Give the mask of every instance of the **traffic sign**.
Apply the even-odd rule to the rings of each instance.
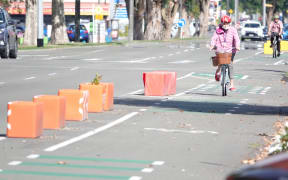
[[[229,11],[229,14],[233,14],[233,10],[231,8]]]
[[[181,27],[183,27],[186,23],[185,19],[180,19],[178,22],[178,26]]]

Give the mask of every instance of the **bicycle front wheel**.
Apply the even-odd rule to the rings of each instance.
[[[222,77],[221,81],[222,91],[222,96],[226,96],[227,95],[227,91],[226,87],[227,89],[226,82],[226,69],[225,65],[222,65],[221,74],[221,79]]]

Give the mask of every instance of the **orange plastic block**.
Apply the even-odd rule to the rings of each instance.
[[[111,110],[113,109],[114,101],[114,84],[112,83],[101,83],[99,84],[103,86],[103,109],[106,111]]]
[[[65,119],[66,120],[70,120],[79,121],[83,120],[88,119],[88,104],[89,92],[84,90],[70,89],[62,89],[58,91],[58,95],[60,96],[64,96],[66,99]]]
[[[103,110],[103,102],[102,98],[103,92],[103,86],[101,85],[93,85],[90,83],[81,83],[79,87],[80,90],[88,90],[89,94],[88,105],[88,112],[102,112]]]
[[[43,103],[43,128],[46,129],[59,129],[64,127],[65,125],[65,112],[66,100],[64,96],[50,95],[41,95],[39,96],[34,96],[33,101],[35,102],[39,102]]]
[[[8,103],[7,124],[7,137],[29,138],[34,138],[38,137],[42,134],[43,130],[43,124],[42,126],[43,118],[43,105],[44,104],[40,103],[21,101],[13,101],[15,102],[10,102]]]
[[[176,72],[159,71],[155,71],[153,72],[144,72],[143,75],[144,88],[145,86],[144,92],[145,96],[162,96],[171,95],[176,93]]]

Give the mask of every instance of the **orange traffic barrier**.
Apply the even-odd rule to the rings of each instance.
[[[162,96],[171,95],[176,93],[176,72],[159,71],[155,71],[153,72],[144,72],[143,74],[143,78],[144,88],[145,86],[144,92],[145,96]]]
[[[112,83],[101,83],[99,84],[103,86],[103,109],[106,111],[111,110],[113,109],[114,101],[114,84]]]
[[[64,96],[50,95],[41,95],[39,96],[34,96],[33,101],[35,102],[39,102],[43,103],[43,128],[46,129],[59,129],[64,127],[65,125],[65,112],[66,100]]]
[[[102,112],[103,110],[103,104],[102,100],[103,90],[103,86],[101,85],[93,85],[90,83],[81,83],[79,87],[80,90],[88,90],[89,94],[88,103],[88,112]]]
[[[43,104],[41,103],[21,101],[13,101],[15,102],[10,102],[8,103],[7,124],[7,137],[31,138],[35,138],[40,136],[42,134],[43,130],[43,124],[42,126],[43,118]]]
[[[79,121],[83,120],[88,119],[88,103],[89,93],[88,91],[73,89],[62,89],[58,91],[58,95],[60,96],[64,96],[66,99],[65,119],[66,120],[72,120]]]

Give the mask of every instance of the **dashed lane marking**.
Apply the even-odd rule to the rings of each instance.
[[[48,76],[54,76],[58,73],[49,73]]]
[[[114,121],[103,126],[88,132],[81,135],[68,140],[52,146],[45,149],[44,151],[48,151],[49,152],[54,151],[67,146],[71,144],[75,143],[82,140],[99,133],[108,129],[114,126],[124,122],[129,119],[133,117],[138,114],[140,113],[138,112],[132,112]]]
[[[74,67],[70,69],[70,71],[74,71],[79,69],[79,67]]]
[[[247,79],[249,76],[248,75],[244,75],[241,79]]]
[[[37,78],[33,76],[32,76],[27,78],[23,79],[25,80],[29,80]]]
[[[264,95],[272,88],[270,87],[266,87],[265,89],[260,92],[260,94]]]
[[[182,133],[197,134],[202,134],[206,133],[215,134],[220,134],[217,132],[213,131],[197,130],[188,130],[190,131],[186,130],[171,129],[159,128],[144,128],[144,130],[151,131],[156,131],[168,133]]]
[[[187,60],[184,60],[180,61],[169,62],[167,63],[174,64],[184,64],[191,63],[195,63],[195,61]]]
[[[142,178],[138,176],[116,176],[106,175],[90,174],[74,173],[68,172],[70,173],[51,172],[35,171],[14,170],[3,170],[1,171],[0,172],[1,174],[5,174],[10,175],[8,174],[19,175],[28,175],[41,176],[60,177],[68,177],[75,178],[75,177],[83,179],[86,178],[102,179],[121,180],[141,180]]]
[[[0,137],[0,141],[2,141],[6,139],[6,137]]]
[[[285,60],[281,60],[276,62],[272,65],[278,65],[283,63],[284,61]]]

